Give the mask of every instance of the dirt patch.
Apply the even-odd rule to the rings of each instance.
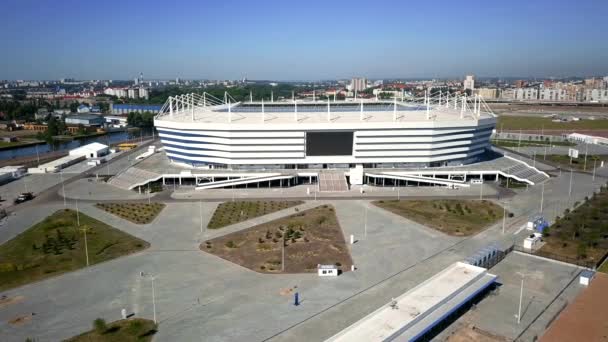
[[[26,315],[17,317],[12,319],[8,321],[9,324],[14,325],[22,325],[32,320],[32,318],[35,314],[34,313]]]
[[[22,296],[8,297],[3,295],[4,296],[0,297],[0,308],[3,308],[13,304],[15,304],[20,302],[25,298]]]
[[[466,326],[462,326],[446,339],[447,342],[505,342],[508,340],[506,338],[492,334],[488,332],[482,330],[472,325],[468,325]]]
[[[261,273],[307,273],[316,272],[317,264],[335,264],[341,271],[350,271],[352,261],[333,207],[329,205],[324,205],[301,212],[244,230],[203,242],[200,246],[201,250]],[[285,256],[284,271],[282,263],[283,247]]]

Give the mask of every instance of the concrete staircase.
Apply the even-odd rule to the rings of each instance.
[[[330,192],[347,191],[349,190],[348,186],[344,172],[340,171],[319,171],[319,192]]]

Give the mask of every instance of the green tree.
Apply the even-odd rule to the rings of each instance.
[[[76,113],[78,108],[79,104],[78,102],[71,102],[69,106],[70,110],[72,113]]]

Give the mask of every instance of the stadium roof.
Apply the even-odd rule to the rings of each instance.
[[[480,119],[496,117],[481,98],[475,97],[439,95],[431,98],[404,100],[393,99],[393,101],[363,100],[351,101],[299,101],[263,102],[233,102],[228,99],[224,101],[206,94],[187,94],[169,98],[156,117],[157,120],[180,122],[231,124],[263,124],[320,123],[397,122],[423,121],[427,122],[460,120],[465,121],[476,121]]]

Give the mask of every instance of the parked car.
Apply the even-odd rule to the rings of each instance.
[[[25,202],[33,199],[34,197],[33,193],[29,192],[25,193],[21,193],[14,201],[14,204],[17,204]]]

